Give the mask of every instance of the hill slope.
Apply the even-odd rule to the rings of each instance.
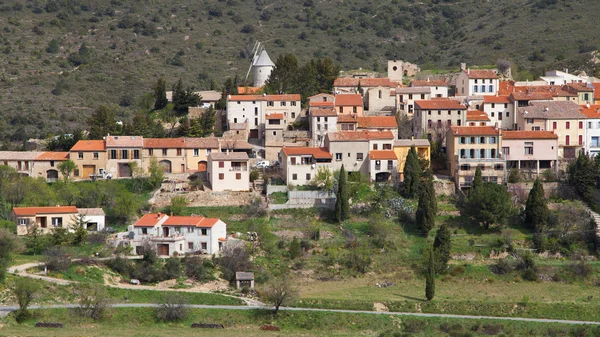
[[[158,77],[165,77],[170,85],[181,77],[186,85],[202,88],[221,85],[226,77],[237,75],[244,78],[249,65],[248,54],[256,40],[265,42],[272,59],[283,53],[295,53],[302,63],[311,58],[328,56],[340,63],[344,69],[365,68],[384,71],[386,59],[396,58],[418,63],[424,68],[455,67],[461,62],[472,64],[492,64],[499,58],[510,59],[522,69],[539,73],[545,67],[567,65],[572,69],[584,66],[590,51],[595,49],[599,38],[595,32],[595,19],[600,15],[600,9],[593,0],[517,0],[495,1],[467,0],[365,0],[308,0],[296,1],[274,0],[134,1],[112,0],[36,0],[32,1],[6,0],[0,6],[0,62],[1,76],[0,139],[17,141],[30,137],[44,137],[83,126],[89,113],[100,104],[113,105],[123,119],[130,118],[134,104],[143,94],[148,93]]]

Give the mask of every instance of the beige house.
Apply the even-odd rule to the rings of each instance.
[[[499,87],[499,80],[495,70],[469,69],[461,71],[456,80],[456,96],[476,96],[495,95]]]
[[[366,176],[370,176],[369,153],[372,150],[393,150],[394,135],[388,131],[349,131],[343,132],[328,133],[325,139],[325,146],[332,155],[332,166],[334,170],[340,169],[343,164],[347,172],[360,172]]]
[[[163,169],[165,173],[186,173],[188,170],[185,150],[186,146],[184,138],[143,138],[143,147],[144,155],[143,166],[144,171],[148,171],[152,157],[156,158],[159,164]],[[194,169],[198,166],[194,165]]]
[[[265,159],[270,161],[274,161],[278,160],[278,156],[284,143],[284,139],[283,134],[285,129],[284,120],[284,115],[281,113],[266,114],[264,146],[265,144]]]
[[[502,154],[506,161],[506,170],[519,169],[520,173],[525,179],[532,180],[539,176],[544,170],[551,170],[555,173],[558,173],[558,136],[552,132],[548,131],[503,131],[502,136]]]
[[[449,96],[449,89],[447,81],[445,78],[432,79],[428,77],[426,79],[416,80],[411,81],[410,87],[429,87],[431,90],[431,98],[445,98]]]
[[[308,147],[284,147],[281,151],[281,166],[282,170],[285,174],[285,182],[289,185],[306,185],[310,183],[320,168],[324,167],[331,170],[331,166],[332,156],[326,148]]]
[[[395,89],[395,99],[396,113],[399,115],[406,115],[410,119],[412,119],[414,115],[414,102],[417,100],[430,100],[432,97],[432,91],[431,87],[403,87]]]
[[[17,235],[27,235],[33,226],[37,226],[42,234],[46,234],[51,233],[52,229],[60,227],[71,228],[76,223],[79,212],[75,206],[58,206],[54,207],[14,207],[12,211],[12,215],[17,224]]]
[[[339,94],[335,96],[335,108],[338,114],[340,115],[363,116],[364,111],[363,100],[361,94]]]
[[[215,137],[209,137],[205,138],[184,138],[186,165],[188,169],[188,172],[206,172],[208,165],[208,157],[212,151],[219,151],[219,140]]]
[[[80,140],[70,149],[69,154],[70,159],[77,165],[74,174],[74,179],[80,180],[83,179],[89,179],[91,175],[99,174],[100,169],[107,169],[107,154],[104,140]]]
[[[310,108],[310,128],[312,136],[312,141],[314,146],[319,147],[323,146],[324,142],[325,136],[328,132],[337,132],[337,127],[338,117],[337,113],[333,107],[329,108]]]
[[[212,152],[208,157],[208,180],[210,183],[213,191],[223,191],[227,190],[232,191],[249,191],[249,169],[248,164],[249,158],[246,152]]]
[[[382,86],[377,86],[379,87],[370,88],[365,91],[364,98],[366,107],[369,112],[374,113],[388,114],[390,115],[394,113],[395,107],[395,88],[386,87]]]
[[[62,175],[58,169],[58,165],[69,158],[69,152],[36,152],[14,151],[0,151],[0,165],[8,166],[16,170],[19,174],[29,176],[35,178],[44,178],[49,182],[57,181]]]
[[[416,138],[420,138],[426,135],[431,140],[435,134],[439,138],[448,131],[451,126],[466,126],[466,113],[467,107],[457,100],[445,99],[432,99],[430,100],[421,100],[415,101],[415,114],[413,120],[413,134]]]
[[[483,101],[483,110],[487,115],[490,121],[490,125],[499,127],[505,130],[512,130],[516,128],[516,116],[514,110],[515,105],[508,95],[495,95],[493,96],[484,96]]]
[[[500,183],[504,182],[505,162],[504,158],[501,154],[502,134],[502,130],[490,126],[478,127],[453,127],[448,132],[446,137],[448,164],[450,174],[455,180],[456,187],[460,189],[470,187],[477,167],[481,168],[484,182],[489,182]]]
[[[138,167],[142,168],[142,152],[144,144],[143,137],[139,136],[107,136],[105,139],[105,144],[107,153],[106,170],[115,177],[121,178],[132,177],[131,163],[136,163]]]

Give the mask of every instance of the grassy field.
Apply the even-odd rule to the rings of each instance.
[[[451,336],[487,336],[491,335],[520,336],[564,336],[570,333],[576,336],[593,336],[600,332],[596,326],[570,326],[558,324],[480,320],[421,318],[399,316],[312,312],[281,312],[274,318],[270,312],[259,311],[191,310],[190,317],[180,322],[168,323],[155,321],[152,308],[120,308],[110,310],[108,317],[98,322],[79,317],[66,309],[55,309],[38,312],[38,317],[18,325],[10,316],[4,319],[0,328],[0,335],[55,336],[191,336],[361,336],[436,336],[449,334]],[[224,324],[225,330],[190,329],[190,325],[195,322]],[[65,329],[34,328],[35,322],[61,322]],[[281,327],[281,332],[265,332],[258,329],[264,324],[273,324]]]

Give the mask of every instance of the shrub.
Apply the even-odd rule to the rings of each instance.
[[[212,273],[213,266],[211,261],[198,256],[186,256],[183,260],[184,268],[186,276],[195,280],[199,282],[207,280],[212,279]]]
[[[508,180],[509,183],[517,183],[521,182],[522,178],[521,174],[519,170],[519,169],[514,168],[516,169],[511,169],[509,173]]]
[[[51,271],[62,272],[66,271],[70,267],[71,261],[70,256],[65,253],[61,248],[57,247],[49,248],[45,253],[45,262],[47,269]]]
[[[189,311],[184,297],[180,294],[175,293],[171,292],[165,296],[163,303],[161,303],[157,309],[155,314],[157,319],[168,322],[173,321],[178,321],[187,318]]]
[[[251,170],[249,177],[251,183],[252,182],[253,182],[259,178],[260,174],[261,173],[257,170],[255,169]]]
[[[78,314],[84,317],[88,317],[97,320],[101,319],[106,311],[110,306],[109,297],[104,287],[98,285],[82,284],[77,288],[76,292],[79,298],[79,306],[77,309]]]
[[[514,268],[508,259],[502,258],[501,257],[496,264],[491,267],[492,271],[496,274],[508,274],[512,272]]]
[[[403,330],[409,332],[413,333],[417,333],[421,332],[425,329],[426,325],[426,322],[419,320],[408,319],[403,322]]]
[[[221,267],[222,277],[232,283],[235,279],[235,273],[238,271],[245,271],[251,268],[251,264],[248,253],[245,246],[241,245],[236,245],[238,246],[232,247],[227,246],[222,252],[220,257],[215,258],[215,263]]]
[[[164,267],[164,273],[165,273],[164,277],[167,279],[175,279],[180,277],[182,273],[182,266],[179,258],[173,257],[172,257],[168,259],[167,260]]]

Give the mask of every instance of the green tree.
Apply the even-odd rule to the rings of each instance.
[[[166,94],[166,80],[162,78],[159,78],[156,83],[153,89],[154,89],[154,96],[155,100],[154,105],[154,110],[159,110],[163,108],[168,104],[168,100]]]
[[[118,135],[120,130],[119,126],[116,122],[116,115],[114,111],[105,106],[99,106],[94,112],[88,119],[88,123],[89,133],[88,137],[91,139],[101,139],[109,134],[112,135]]]
[[[438,229],[434,240],[433,247],[433,251],[435,256],[436,262],[436,273],[445,273],[448,267],[448,262],[451,257],[451,235],[450,231],[446,225],[442,224]]]
[[[296,91],[297,82],[299,71],[298,60],[294,54],[285,54],[279,56],[275,63],[275,67],[272,71],[267,81],[266,81],[264,89],[266,93],[275,94],[292,92]]]
[[[20,252],[22,249],[21,239],[20,241],[16,236],[16,235],[3,228],[0,228],[0,283],[4,283],[7,274],[6,270],[9,265],[11,258],[11,254]]]
[[[407,198],[413,198],[418,195],[421,176],[422,172],[417,153],[415,147],[411,146],[406,158],[403,174],[402,195]]]
[[[216,120],[216,115],[215,110],[211,107],[210,107],[204,111],[201,116],[195,119],[192,119],[189,121],[190,125],[189,130],[187,134],[190,137],[205,137],[209,135],[214,132],[214,128]]]
[[[83,246],[86,241],[88,233],[87,228],[88,222],[83,214],[77,214],[72,220],[75,226],[75,229],[73,237],[73,244],[76,245]]]
[[[294,237],[289,246],[288,251],[292,260],[302,255],[302,249],[300,241],[295,237]]]
[[[60,46],[57,40],[56,39],[52,39],[48,44],[46,51],[48,53],[53,53],[51,54],[58,53],[60,50]]]
[[[509,183],[519,183],[522,179],[522,177],[519,169],[515,168],[514,168],[509,171],[508,179],[507,177],[508,184]]]
[[[361,85],[360,80],[359,81],[357,87],[357,93],[358,93],[364,96],[364,91]]]
[[[279,308],[287,303],[291,303],[297,296],[297,290],[293,286],[290,279],[287,277],[280,276],[275,278],[270,278],[268,282],[264,285],[260,292],[259,292],[266,302],[273,305],[275,315],[277,315]]]
[[[335,217],[338,222],[341,222],[349,218],[349,199],[347,181],[347,175],[343,165],[342,166],[339,173],[338,190],[336,196]]]
[[[149,169],[148,167],[148,172],[150,176],[150,182],[154,188],[158,188],[162,183],[164,175],[164,169],[160,166],[156,157],[152,156],[150,160]]]
[[[435,266],[434,253],[432,249],[430,249],[428,261],[427,265],[426,280],[426,287],[425,291],[427,300],[430,301],[434,298],[435,294]]]
[[[315,175],[311,181],[310,184],[315,187],[327,191],[333,191],[334,185],[334,179],[333,174],[329,168],[324,166],[320,166],[317,170]]]
[[[21,322],[31,317],[31,315],[28,310],[29,306],[34,299],[41,288],[36,282],[28,278],[16,278],[11,288],[10,289],[13,295],[16,299],[19,307],[15,315],[17,322]]]
[[[483,225],[487,229],[494,224],[500,225],[506,222],[513,212],[510,194],[503,185],[492,183],[485,183],[479,188],[478,188],[470,194],[465,203],[465,207],[464,211],[467,216],[478,223]]]
[[[471,191],[473,191],[482,186],[483,182],[482,175],[481,167],[477,165],[476,169],[475,174],[471,187]]]
[[[573,185],[580,196],[588,203],[592,201],[593,192],[596,185],[597,168],[593,161],[587,155],[580,153],[576,161],[569,164],[568,169],[568,181]]]
[[[529,225],[531,229],[537,232],[541,232],[546,227],[549,216],[549,212],[544,193],[543,186],[539,178],[535,180],[532,188],[529,193],[526,203],[525,216],[525,223]]]
[[[425,238],[427,237],[430,231],[435,225],[435,215],[437,207],[435,197],[435,192],[433,187],[433,183],[431,178],[425,179],[425,181],[419,195],[418,205],[416,213],[416,221],[417,225],[422,232]]]
[[[169,207],[169,211],[174,215],[178,216],[183,215],[183,212],[188,203],[188,199],[184,196],[176,196],[171,198],[171,203]]]
[[[200,102],[201,98],[198,94],[194,93],[193,88],[188,87],[187,89],[184,89],[183,84],[181,78],[177,82],[173,87],[172,92],[172,99],[173,109],[178,115],[182,115],[187,113],[190,106],[198,106]]]
[[[131,122],[124,125],[123,130],[123,134],[127,135],[140,136],[151,138],[163,138],[165,135],[165,131],[162,125],[159,120],[154,120],[151,115],[145,112],[141,111],[134,114]]]
[[[65,179],[65,180],[69,180],[71,178],[71,174],[73,173],[76,168],[76,165],[72,160],[68,159],[58,164],[58,166],[57,167]]]

